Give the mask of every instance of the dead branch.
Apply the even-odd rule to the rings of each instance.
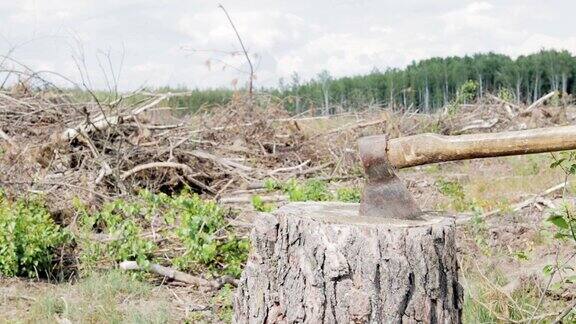
[[[233,278],[226,276],[211,281],[200,277],[191,275],[174,269],[157,264],[152,263],[147,268],[143,268],[138,265],[136,261],[124,261],[119,264],[120,269],[127,271],[130,270],[142,270],[157,274],[173,280],[207,288],[211,290],[218,290],[226,284],[230,284],[237,287],[237,280]]]
[[[192,177],[193,171],[190,167],[186,165],[181,163],[169,162],[152,162],[140,165],[139,165],[121,174],[120,178],[123,180],[141,171],[149,169],[160,168],[174,168],[182,170],[186,179],[194,184],[207,191],[214,194],[216,193],[214,190],[203,183]]]
[[[237,37],[239,43],[241,47],[250,69],[249,90],[248,92],[251,97],[253,92],[254,69],[253,65],[245,46],[239,33],[232,20],[227,11],[222,4],[217,5],[225,14],[227,18]]]
[[[511,206],[513,211],[518,211],[522,209],[535,203],[542,203],[547,206],[552,208],[556,207],[552,203],[542,198],[546,196],[564,189],[568,184],[568,182],[563,182],[549,188],[541,193]],[[481,215],[482,218],[490,216],[495,215],[501,212],[501,209],[495,209],[495,210],[485,213]]]
[[[325,136],[337,133],[359,129],[368,127],[384,123],[388,120],[386,119],[378,119],[380,120],[365,122],[349,124],[343,126],[329,131],[325,133],[320,134],[316,136],[312,137],[313,138],[321,136]]]
[[[524,110],[523,113],[526,113],[539,106],[545,102],[547,100],[551,98],[558,93],[555,91],[553,91],[543,96],[537,100]]]
[[[576,300],[574,300],[569,306],[564,309],[552,323],[555,324],[561,323],[564,318],[574,309],[576,308]]]
[[[311,160],[307,160],[302,163],[298,165],[289,167],[279,168],[268,172],[268,176],[271,176],[277,173],[286,172],[290,172],[294,170],[298,170],[302,171],[302,168],[311,162]]]
[[[464,127],[457,132],[461,133],[472,130],[486,129],[490,129],[491,128],[498,123],[499,119],[497,117],[490,120],[484,121],[486,120],[476,120],[471,123],[471,124]]]
[[[7,142],[10,146],[15,147],[17,146],[10,136],[8,136],[1,128],[0,130],[0,139],[2,139]]]
[[[85,134],[87,135],[95,131],[101,131],[118,124],[127,119],[133,118],[138,115],[155,106],[167,98],[169,94],[160,96],[151,102],[136,109],[135,109],[125,116],[118,115],[114,116],[107,116],[103,113],[95,118],[74,127],[66,130],[60,135],[60,140],[67,141],[74,139],[80,134]]]
[[[253,170],[253,168],[244,165],[230,160],[225,158],[220,157],[205,151],[201,150],[194,150],[189,152],[190,154],[200,159],[209,160],[214,162],[228,169],[238,169],[242,171],[249,172]]]

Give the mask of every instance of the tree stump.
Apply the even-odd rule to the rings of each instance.
[[[455,242],[455,224],[452,218],[428,215],[421,222],[358,216],[358,204],[334,203],[292,203],[281,208],[275,212],[259,214],[256,218],[251,236],[252,250],[234,297],[234,319],[236,323],[455,323],[461,323],[462,289],[458,282],[458,271]]]

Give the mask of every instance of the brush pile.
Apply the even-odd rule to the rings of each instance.
[[[252,97],[237,95],[227,105],[209,108],[194,114],[181,114],[163,105],[170,97],[187,95],[183,93],[152,93],[138,92],[103,102],[93,94],[91,100],[78,100],[79,96],[47,86],[34,88],[20,82],[8,91],[0,91],[0,185],[9,196],[35,192],[44,196],[52,212],[67,215],[74,197],[96,209],[104,202],[117,198],[129,198],[140,189],[169,193],[178,192],[186,187],[209,198],[218,198],[227,193],[261,183],[268,178],[279,180],[296,177],[320,176],[327,178],[350,175],[352,170],[357,170],[356,140],[359,136],[385,133],[392,137],[428,132],[455,134],[519,129],[563,124],[574,118],[562,108],[520,107],[494,97],[477,105],[463,106],[453,113],[424,114],[393,112],[385,109],[377,113],[359,113],[336,117],[291,118],[279,102],[264,95]]]
[[[112,199],[129,197],[142,188],[157,192],[176,193],[185,187],[209,197],[219,197],[224,193],[267,178],[285,178],[319,173],[343,158],[335,142],[329,143],[317,137],[312,138],[300,129],[298,123],[290,118],[282,108],[263,98],[236,97],[227,105],[192,115],[186,114],[175,117],[173,110],[161,106],[169,97],[182,94],[161,94],[137,93],[105,104],[95,99],[85,102],[79,102],[69,95],[55,90],[33,91],[21,84],[10,91],[0,92],[0,144],[3,150],[0,159],[0,185],[8,195],[36,193],[44,196],[52,212],[68,214],[73,198],[78,198],[86,204],[95,208]],[[353,140],[344,132],[346,140]]]

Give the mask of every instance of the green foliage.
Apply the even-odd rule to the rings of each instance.
[[[289,82],[282,81],[277,88],[262,89],[280,100],[289,112],[300,113],[310,107],[323,107],[327,105],[341,105],[349,110],[361,109],[374,102],[389,106],[418,109],[422,112],[428,113],[448,105],[452,109],[465,102],[472,100],[480,91],[498,94],[503,99],[515,99],[519,102],[531,102],[537,99],[543,94],[560,89],[573,95],[576,91],[576,60],[570,51],[550,49],[527,55],[522,55],[514,59],[502,54],[486,53],[460,57],[436,57],[413,62],[404,69],[391,68],[384,71],[374,70],[370,74],[338,78],[333,78],[325,71],[310,80],[302,80],[295,71]],[[234,92],[228,89],[189,89],[181,88],[159,88],[155,92],[186,92],[186,95],[169,97],[164,104],[174,108],[186,108],[190,111],[196,111],[201,108],[224,104],[230,102]],[[109,102],[117,99],[117,94],[97,92],[96,95],[101,102]],[[127,105],[143,100],[144,95],[137,95],[122,99]],[[91,99],[91,95],[74,89],[79,100]],[[552,103],[558,103],[556,98],[552,98]],[[323,109],[317,108],[320,113]]]
[[[197,195],[185,191],[178,195],[172,197],[165,194],[154,194],[143,190],[137,199],[128,202],[120,199],[104,205],[100,211],[90,213],[83,205],[77,204],[78,219],[82,232],[78,239],[80,250],[80,264],[83,269],[88,270],[113,262],[119,262],[127,260],[136,260],[140,266],[145,267],[151,262],[162,262],[155,259],[158,247],[149,229],[155,227],[164,237],[169,237],[170,244],[178,246],[178,253],[170,253],[171,261],[179,268],[188,271],[209,271],[215,274],[226,274],[238,277],[249,252],[249,240],[237,238],[230,228],[228,222],[225,218],[227,212],[211,201],[204,201]],[[104,239],[94,240],[95,235],[104,236]]]
[[[79,216],[78,221],[83,232],[86,236],[81,235],[78,239],[81,250],[79,257],[83,270],[89,270],[94,268],[108,260],[119,262],[126,260],[135,260],[142,267],[147,267],[157,247],[152,240],[142,238],[143,228],[137,221],[143,216],[140,212],[144,210],[142,203],[138,201],[129,202],[119,199],[113,202],[105,204],[101,210],[93,213],[88,212],[86,208],[77,202],[75,204]],[[96,232],[104,236],[104,240],[94,240],[91,233]]]
[[[573,240],[576,244],[576,215],[574,211],[570,205],[565,204],[558,209],[552,212],[547,220],[555,226],[557,230],[555,237],[556,238],[564,240]]]
[[[288,194],[289,200],[293,202],[302,201],[329,201],[334,199],[332,193],[328,190],[326,182],[318,180],[310,180],[306,181],[303,185],[298,183],[295,179],[291,179],[281,186],[283,191]]]
[[[450,181],[443,179],[438,179],[435,183],[440,192],[451,199],[451,207],[458,212],[462,212],[470,209],[473,205],[473,203],[467,200],[465,194],[463,187],[459,182],[454,181]]]
[[[463,103],[469,102],[469,101],[473,100],[477,93],[478,87],[478,82],[472,80],[468,80],[460,86],[459,90],[457,92],[457,101],[459,101]]]
[[[218,293],[215,297],[214,296],[212,302],[216,307],[216,312],[219,320],[225,323],[231,323],[233,318],[233,289],[230,285],[226,284]]]
[[[556,229],[555,238],[562,242],[566,242],[571,245],[576,249],[576,215],[573,206],[566,201],[562,206],[551,212],[547,220],[549,223],[553,224]],[[576,174],[576,152],[562,152],[559,158],[552,154],[554,161],[550,166],[552,168],[560,168],[565,174],[567,178]],[[544,274],[552,276],[557,272],[563,272],[568,269],[572,269],[563,263],[557,263],[545,266],[543,270]],[[562,280],[550,286],[550,290],[562,290],[566,284],[570,285],[576,282],[576,276],[567,277],[563,276]]]
[[[477,91],[478,87],[478,83],[472,80],[468,80],[462,84],[456,93],[455,99],[449,104],[448,109],[448,115],[452,115],[458,111],[461,105],[471,101],[475,98]]]
[[[59,226],[55,224],[43,202],[35,198],[12,201],[0,193],[0,275],[11,276],[21,275],[33,277],[50,273],[55,249],[67,242],[68,236]]]
[[[360,201],[361,196],[361,192],[360,188],[354,187],[350,187],[352,188],[345,187],[347,188],[341,188],[337,190],[337,199],[338,201],[355,203],[359,203]]]
[[[347,187],[337,189],[335,194],[330,191],[326,182],[324,181],[314,179],[308,180],[303,183],[299,183],[296,179],[291,179],[283,183],[272,180],[265,180],[265,186],[268,191],[280,190],[288,195],[289,201],[293,202],[306,201],[331,201],[354,202],[360,202],[361,192],[360,188],[354,187]],[[252,203],[256,210],[263,211],[269,211],[270,206],[265,205],[259,196],[254,196],[252,199]]]
[[[511,102],[514,101],[514,94],[510,89],[506,88],[501,88],[498,90],[497,97],[500,99],[507,102]]]
[[[253,206],[256,211],[261,212],[270,212],[272,211],[277,207],[273,204],[269,204],[264,202],[261,196],[255,195],[256,196],[252,196],[251,201]]]
[[[282,183],[272,179],[266,179],[264,182],[264,186],[269,192],[282,189],[283,186]]]
[[[177,233],[185,248],[184,254],[175,260],[179,268],[190,270],[198,270],[198,266],[206,266],[211,272],[220,272],[238,277],[241,273],[242,266],[246,260],[250,245],[248,240],[235,237],[229,230],[229,226],[225,219],[225,212],[212,201],[204,201],[198,196],[185,193],[173,199],[172,208],[178,209],[181,223]]]

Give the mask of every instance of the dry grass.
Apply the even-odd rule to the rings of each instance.
[[[103,274],[96,273],[76,283],[65,283],[57,285],[45,285],[32,296],[26,297],[29,305],[17,305],[24,308],[14,312],[7,311],[0,317],[1,321],[30,323],[50,323],[68,320],[74,323],[161,323],[176,320],[170,312],[169,296],[165,290],[156,288],[152,285],[116,271],[111,271]]]

